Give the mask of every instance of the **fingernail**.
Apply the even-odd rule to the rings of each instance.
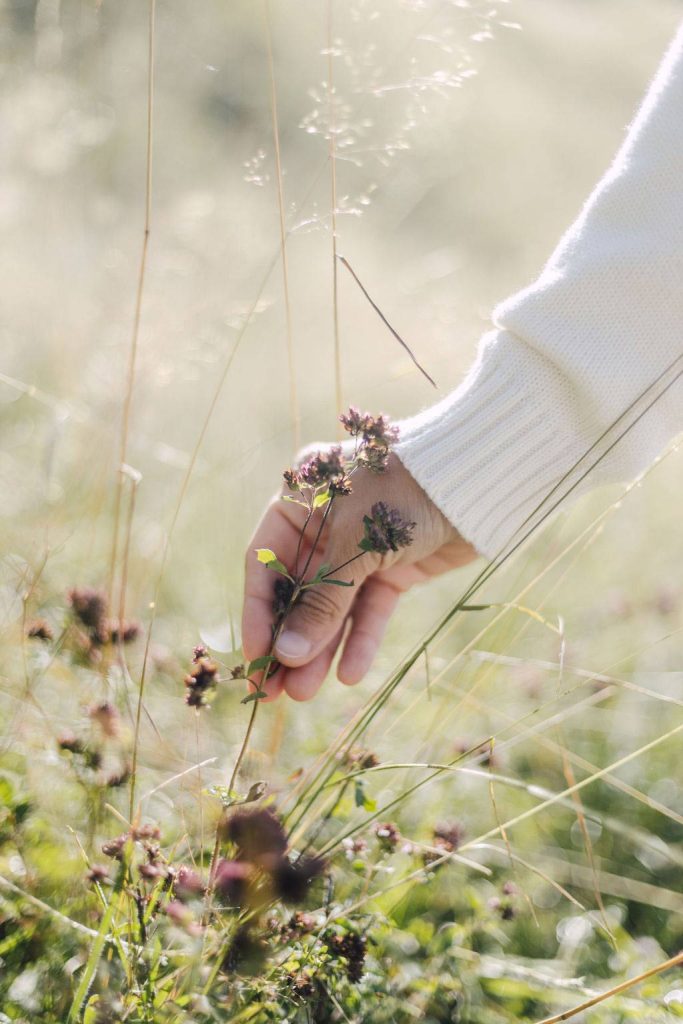
[[[290,659],[297,659],[306,657],[309,653],[311,649],[311,642],[303,635],[293,631],[287,630],[281,635],[277,642],[275,650],[278,656]]]

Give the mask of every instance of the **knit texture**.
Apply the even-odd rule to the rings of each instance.
[[[630,479],[643,469],[683,427],[683,24],[668,50],[613,163],[533,284],[498,305],[492,315],[496,329],[482,337],[476,362],[461,386],[444,400],[402,423],[397,455],[435,503],[477,550],[491,559],[523,540],[547,515],[588,488],[607,481]]]

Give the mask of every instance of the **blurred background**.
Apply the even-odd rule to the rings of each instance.
[[[328,6],[316,0],[271,0],[270,24],[281,145],[294,363],[303,443],[334,437],[336,429],[332,296],[330,110],[336,133],[339,250],[445,394],[462,378],[496,302],[532,280],[608,165],[683,11],[680,0],[346,0],[333,4],[332,55],[334,94],[328,93]],[[146,621],[170,524],[204,419],[228,360],[232,360],[177,519],[160,591],[153,653],[167,673],[152,681],[147,704],[167,743],[163,752],[145,719],[143,768],[150,780],[193,759],[182,695],[183,660],[201,637],[221,652],[238,645],[243,559],[250,532],[294,453],[266,24],[263,5],[248,0],[157,2],[151,224],[127,460],[140,476],[131,537],[127,609]],[[59,622],[66,587],[107,581],[121,418],[145,215],[148,11],[139,0],[0,0],[2,60],[0,180],[0,467],[1,607],[6,637],[21,618],[21,581],[47,559],[40,579],[45,609]],[[566,659],[586,671],[615,672],[662,694],[681,694],[681,455],[674,452],[573,555],[524,597],[565,630]],[[484,655],[449,673],[450,656],[480,628],[469,620],[436,653],[432,671],[444,672],[423,715],[421,741],[437,756],[529,713],[553,691],[559,639],[541,623],[506,619],[478,644]],[[384,675],[465,588],[466,571],[406,599],[371,678],[351,692],[331,681],[313,706],[266,710],[258,731],[253,772],[275,747],[286,771],[323,747]],[[343,400],[397,417],[419,410],[435,396],[344,270],[339,268],[339,313]],[[680,708],[629,692],[569,721],[567,742],[600,767],[674,725]],[[488,589],[490,600],[510,600],[620,492],[588,496]],[[218,755],[214,780],[223,779],[244,729],[245,712],[233,692],[220,696],[202,728],[199,752]],[[683,815],[680,770],[673,743],[626,767],[621,777]],[[415,753],[413,706],[424,698],[424,679],[414,678],[397,698],[393,728],[374,737],[395,756]],[[633,914],[656,914],[644,928],[670,946],[681,936],[681,904],[673,875],[659,911],[645,888]],[[570,812],[557,812],[558,835],[541,834],[540,842],[568,846],[560,881],[592,886]],[[86,687],[63,695],[47,671],[38,696],[57,732],[87,697]],[[507,770],[565,785],[549,753],[532,755],[527,739],[504,760]],[[662,863],[622,851],[613,875],[651,884]],[[599,783],[595,803],[628,817],[636,806],[659,835],[660,816]],[[489,813],[459,789],[456,804],[471,834]],[[29,749],[36,736],[30,713],[12,723],[14,741]],[[420,809],[455,807],[453,791],[442,786]],[[510,657],[477,681],[486,650]],[[666,837],[680,849],[680,826],[666,818]],[[527,857],[538,841],[535,820],[526,836]],[[607,873],[618,843],[603,849]],[[284,748],[272,737],[288,722]],[[475,682],[483,704],[466,697]],[[10,672],[2,687],[12,705]]]

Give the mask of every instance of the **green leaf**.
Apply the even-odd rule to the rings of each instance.
[[[304,508],[308,511],[308,507],[307,503],[291,495],[282,495],[281,500],[292,503],[297,504]]]
[[[361,807],[365,810],[370,812],[376,810],[376,802],[366,795],[363,783],[360,781],[356,781],[354,785],[355,792],[354,794],[356,807]]]
[[[320,581],[325,584],[335,585],[345,587],[352,587],[355,585],[353,580],[349,582],[331,578],[325,578]]]
[[[358,544],[358,547],[364,551],[369,552],[374,550],[372,543],[368,538],[364,537]]]
[[[244,697],[239,703],[244,704],[252,703],[256,701],[264,698],[268,696],[266,692],[261,690],[256,691]]]
[[[323,563],[318,569],[315,576],[311,579],[307,585],[310,586],[320,583],[325,575],[331,571],[332,567],[331,563]]]
[[[323,507],[331,500],[331,496],[328,489],[325,491],[320,493],[315,496],[313,502],[313,508],[318,509]]]
[[[248,676],[254,672],[266,669],[277,659],[272,655],[266,655],[255,659],[247,665],[246,674]]]
[[[263,548],[255,549],[255,551],[258,561],[267,565],[273,561],[277,561],[277,557],[271,549]]]

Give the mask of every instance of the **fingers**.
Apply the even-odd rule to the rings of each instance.
[[[354,685],[361,681],[371,666],[383,637],[387,624],[397,605],[401,591],[377,575],[367,580],[357,598],[352,610],[352,626],[339,665],[337,673],[339,680],[346,685]]]
[[[322,654],[340,631],[363,582],[369,573],[377,567],[377,556],[368,553],[344,568],[337,568],[358,553],[357,540],[344,529],[340,529],[336,537],[333,532],[331,541],[325,551],[323,561],[333,567],[332,578],[351,584],[345,586],[328,583],[320,583],[304,592],[285,621],[283,630],[275,645],[275,655],[281,663],[291,668],[298,668],[311,662]]]
[[[339,630],[333,639],[312,661],[300,668],[283,671],[283,687],[288,696],[298,702],[310,700],[316,695],[327,675],[342,635],[342,630]]]

